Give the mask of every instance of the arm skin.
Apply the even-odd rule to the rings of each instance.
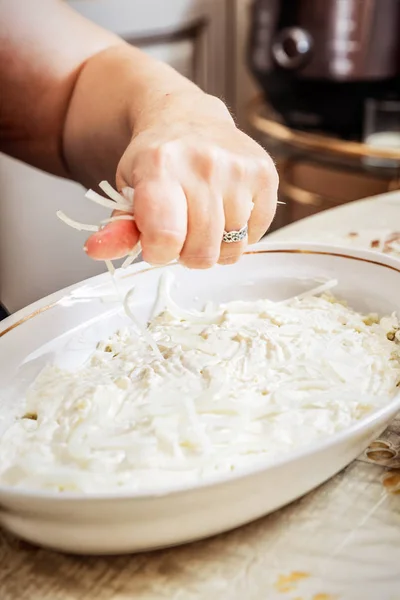
[[[101,179],[115,181],[119,190],[128,185],[135,188],[135,221],[113,222],[88,240],[87,251],[94,259],[113,258],[126,254],[141,239],[145,260],[160,264],[178,257],[187,266],[199,268],[209,267],[216,262],[236,262],[247,243],[221,244],[223,230],[238,229],[249,220],[249,242],[256,241],[268,228],[276,207],[277,176],[271,158],[259,145],[237,129],[225,105],[218,99],[208,95],[168,66],[149,57],[111,33],[86,20],[60,0],[0,0],[0,94],[0,150],[46,171],[79,181],[86,186],[94,187]]]
[[[0,150],[44,170],[59,175],[72,177],[94,186],[103,178],[105,171],[113,171],[109,179],[114,180],[117,164],[130,139],[136,117],[150,101],[154,106],[164,94],[189,89],[199,92],[196,87],[166,65],[149,58],[142,52],[123,42],[120,38],[90,22],[71,9],[61,0],[36,0],[28,3],[24,0],[0,0],[0,62],[2,66],[0,73]],[[109,167],[110,158],[114,169]]]

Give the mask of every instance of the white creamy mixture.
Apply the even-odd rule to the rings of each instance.
[[[197,312],[182,311],[169,298],[168,309],[150,323],[149,330],[164,358],[160,358],[142,337],[131,329],[118,332],[108,340],[99,344],[90,361],[78,371],[71,372],[50,366],[43,371],[28,393],[24,417],[16,420],[0,441],[0,483],[27,488],[67,491],[99,492],[157,490],[169,485],[209,479],[217,475],[260,464],[267,459],[278,459],[299,448],[343,430],[372,410],[388,402],[400,378],[399,347],[397,343],[397,318],[390,317],[380,320],[362,315],[329,297],[311,297],[280,301],[234,302]]]

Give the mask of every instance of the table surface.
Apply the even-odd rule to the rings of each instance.
[[[0,600],[204,600],[400,600],[400,418],[393,422],[377,443],[341,473],[307,496],[270,516],[226,534],[194,544],[152,553],[118,557],[91,558],[67,556],[36,548],[0,531]],[[270,234],[270,240],[293,240],[297,239],[364,246],[399,254],[393,224],[397,223],[400,231],[400,191],[336,208]]]

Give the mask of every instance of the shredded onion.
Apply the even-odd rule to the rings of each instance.
[[[110,260],[106,260],[104,261],[108,270],[113,277],[115,273],[115,268],[112,261]]]
[[[119,221],[133,221],[135,220],[133,215],[130,215],[126,214],[128,215],[120,215],[101,220],[101,224],[103,225],[114,222]]]
[[[127,202],[121,203],[123,202],[116,202],[112,200],[105,198],[96,192],[92,190],[88,190],[85,195],[86,198],[106,208],[113,210],[119,210],[124,211],[131,210],[132,207]]]
[[[131,208],[133,203],[133,196],[131,202],[127,201],[127,199],[123,195],[118,192],[106,181],[102,181],[99,185],[100,189],[101,189],[113,200],[118,203],[126,204],[129,208]]]
[[[128,291],[123,300],[124,311],[129,318],[135,323],[137,327],[144,337],[149,345],[153,350],[157,358],[164,360],[162,355],[154,339],[145,328],[143,328],[138,320],[131,310],[130,306],[130,302],[132,298],[135,291],[134,287]]]
[[[69,226],[80,231],[96,232],[99,231],[99,227],[95,225],[81,223],[68,217],[65,213],[59,210],[55,213],[59,219]]]
[[[134,195],[134,191],[133,188],[129,187],[124,187],[121,191],[122,196],[133,206]]]
[[[132,210],[133,206],[133,190],[130,188],[124,188],[124,193],[130,197],[130,201],[111,187],[108,182],[103,181],[98,185],[112,199],[107,199],[90,189],[85,195],[90,200],[107,208],[125,210]],[[143,328],[130,309],[129,302],[132,294],[129,291],[124,300],[119,292],[115,276],[115,268],[111,260],[105,260],[106,267],[110,274],[117,296],[121,301],[127,315],[133,322],[143,337],[155,353],[158,358],[163,360],[163,356],[160,352],[156,343],[145,327]],[[57,215],[61,220],[74,229],[99,232],[100,227],[93,225],[86,225],[73,220],[66,215],[62,211],[58,211]],[[123,263],[122,267],[126,268],[138,257],[141,251],[140,241],[133,250],[128,255]],[[112,222],[119,220],[134,220],[133,215],[119,215],[102,221],[101,223]]]
[[[135,259],[139,256],[142,250],[140,242],[138,242],[136,246],[126,258],[124,262],[122,263],[121,268],[125,269],[133,263]]]
[[[297,300],[301,300],[309,297],[316,296],[320,295],[332,289],[338,285],[338,280],[334,279],[326,282],[310,290],[301,293],[294,297],[285,300],[280,302],[282,304],[288,303],[295,299]]]

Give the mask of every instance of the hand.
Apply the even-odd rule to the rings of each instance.
[[[127,255],[140,239],[144,260],[152,264],[165,264],[177,258],[188,268],[208,268],[216,263],[231,264],[239,259],[247,244],[257,242],[268,229],[276,210],[278,178],[272,159],[257,143],[237,128],[224,104],[217,99],[197,90],[178,97],[168,94],[151,110],[145,110],[135,124],[135,134],[124,153],[117,168],[116,180],[118,191],[128,186],[134,188],[134,221],[115,221],[90,237],[86,245],[87,254],[95,259],[118,258]],[[248,240],[228,244],[222,242],[223,231],[240,230],[248,222]]]

